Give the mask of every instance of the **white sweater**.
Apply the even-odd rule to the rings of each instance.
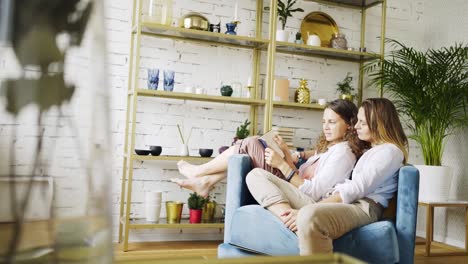
[[[385,207],[388,207],[388,200],[392,198],[397,188],[397,183],[398,171],[403,165],[404,156],[401,150],[394,144],[386,143],[373,147],[363,154],[363,155],[358,161],[352,173],[352,180],[347,180],[343,183],[335,186],[334,193],[339,192],[343,203],[349,204],[359,199],[366,197],[371,199]]]
[[[303,184],[298,187],[300,191],[312,197],[316,201],[320,201],[327,192],[332,191],[334,186],[338,183],[341,183],[348,179],[356,161],[356,158],[348,144],[348,142],[341,142],[330,147],[326,152],[315,155],[307,160],[311,162],[319,158],[319,166],[315,169],[314,177],[310,180],[305,180]]]

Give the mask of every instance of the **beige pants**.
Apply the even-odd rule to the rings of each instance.
[[[281,203],[289,203],[293,209],[299,209],[307,205],[315,202],[311,197],[304,194],[296,187],[275,175],[263,169],[256,168],[247,174],[246,181],[247,185],[250,192],[257,202],[263,207],[269,207],[269,206]]]
[[[319,253],[331,253],[333,250],[333,239],[336,239],[355,228],[371,223],[376,222],[382,213],[382,209],[376,204],[363,199],[359,200],[352,204],[332,203],[317,203],[310,197],[304,194],[291,184],[264,170],[259,168],[253,170],[247,175],[246,182],[249,190],[258,203],[265,208],[275,204],[282,203],[289,203],[293,209],[300,209],[296,221],[298,232],[300,255],[309,255]]]
[[[319,253],[331,253],[333,250],[332,240],[336,239],[355,228],[376,222],[381,214],[382,210],[378,205],[369,202],[365,200],[359,200],[353,204],[333,203],[320,203],[308,205],[299,210],[296,222],[298,230],[297,233],[299,240],[300,255],[309,255]]]

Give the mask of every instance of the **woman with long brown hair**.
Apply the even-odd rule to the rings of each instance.
[[[384,98],[372,98],[364,101],[358,112],[358,121],[355,127],[359,138],[371,144],[371,148],[364,153],[355,166],[351,178],[342,183],[335,186],[329,196],[317,203],[308,205],[300,209],[297,215],[297,232],[299,240],[300,255],[308,255],[318,253],[330,253],[333,249],[332,241],[355,228],[378,221],[382,215],[383,209],[387,207],[390,199],[396,194],[398,171],[406,162],[408,157],[407,146],[408,142],[399,119],[398,114],[392,102]]]
[[[283,158],[271,148],[264,148],[256,136],[239,141],[233,146],[209,162],[201,165],[193,165],[183,161],[178,163],[180,173],[187,177],[187,179],[172,179],[179,185],[197,192],[202,195],[207,195],[210,189],[218,182],[226,177],[227,162],[229,157],[234,154],[246,154],[250,156],[253,167],[273,175],[277,179],[284,182],[289,181],[297,174],[295,182],[301,181],[305,184],[296,184],[296,188],[303,185],[301,191],[314,199],[319,199],[332,187],[348,178],[353,168],[357,158],[361,155],[365,147],[355,134],[353,127],[357,120],[357,107],[351,102],[339,99],[329,103],[325,109],[322,121],[322,127],[323,131],[319,139],[315,150],[302,153],[298,156],[308,161],[296,172],[296,159],[292,156],[287,146],[280,137],[276,135],[275,140],[284,154]]]

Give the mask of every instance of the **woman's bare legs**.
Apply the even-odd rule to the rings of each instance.
[[[198,165],[191,164],[187,162],[182,160],[177,163],[178,169],[180,173],[189,179],[193,179],[197,177],[203,176],[207,176],[217,174],[222,172],[224,173],[227,169],[228,161],[229,157],[236,153],[235,148],[237,146],[232,146],[226,150],[212,160],[206,163]]]
[[[185,179],[181,179],[175,178],[170,180],[175,183],[182,187],[193,191],[204,197],[207,197],[209,193],[214,187],[214,185],[225,178],[226,178],[226,174],[225,172],[221,172],[216,174],[206,175],[206,177],[196,177]]]

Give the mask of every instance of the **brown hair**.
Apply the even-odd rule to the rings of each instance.
[[[382,142],[394,144],[403,152],[404,158],[404,163],[406,163],[408,156],[408,141],[401,124],[398,114],[394,105],[391,101],[385,98],[370,98],[363,101],[361,106],[364,110],[367,124],[369,128],[371,135],[375,142],[380,143]]]
[[[347,100],[338,99],[328,103],[326,107],[327,108],[333,111],[337,114],[344,120],[346,124],[350,126],[346,132],[343,138],[344,141],[348,141],[348,143],[353,152],[356,156],[358,158],[363,154],[364,150],[369,148],[371,146],[366,142],[362,141],[358,138],[354,128],[354,126],[357,122],[357,117],[358,109],[354,103]],[[327,141],[322,130],[322,132],[320,135],[315,148],[318,153],[326,152],[331,143]]]

